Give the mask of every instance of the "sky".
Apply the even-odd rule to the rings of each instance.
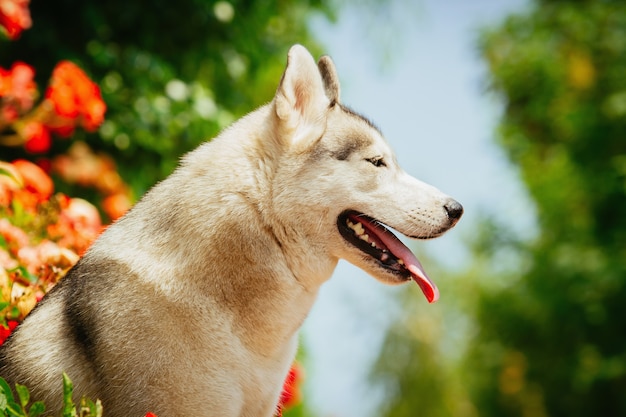
[[[392,0],[380,3],[386,6],[367,6],[367,2],[349,2],[340,8],[337,21],[332,23],[318,16],[311,21],[313,31],[335,63],[341,81],[342,102],[373,120],[393,147],[403,168],[412,175],[435,186],[464,204],[465,215],[454,229],[439,239],[411,244],[419,253],[425,253],[443,267],[457,270],[470,263],[466,244],[481,213],[486,213],[506,223],[520,235],[532,233],[534,222],[533,206],[525,192],[514,168],[496,145],[495,135],[502,108],[497,98],[486,92],[486,69],[476,48],[479,29],[497,24],[508,14],[529,8],[529,0]],[[303,335],[308,357],[306,401],[323,417],[373,417],[379,397],[367,388],[366,382],[369,365],[378,352],[389,318],[389,301],[398,290],[386,287],[358,269],[342,261],[329,282],[322,287],[318,300],[304,326]],[[400,291],[419,291],[418,287],[406,285]],[[445,304],[446,293],[442,293],[440,303]]]

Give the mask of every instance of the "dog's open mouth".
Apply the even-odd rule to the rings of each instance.
[[[381,266],[392,273],[408,280],[413,279],[420,287],[429,303],[436,302],[439,297],[439,292],[436,286],[427,276],[420,262],[415,256],[384,224],[377,220],[356,211],[347,211],[338,216],[338,228],[340,233],[347,241],[372,258]]]

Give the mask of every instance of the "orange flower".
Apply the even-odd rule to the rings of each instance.
[[[87,201],[79,198],[70,198],[66,208],[63,209],[61,215],[65,216],[73,222],[75,229],[84,229],[89,230],[95,233],[99,233],[102,225],[99,213],[96,207]]]
[[[22,62],[16,62],[12,65],[11,72],[11,94],[19,103],[22,110],[28,110],[32,106],[37,90],[37,86],[33,79],[34,79],[35,71],[31,66]]]
[[[4,27],[10,40],[18,38],[22,31],[22,30],[30,28],[32,24],[30,13],[28,8],[29,0],[0,0],[0,26]]]
[[[47,232],[52,239],[58,239],[58,244],[65,248],[71,248],[81,256],[102,231],[102,225],[99,212],[93,205],[85,200],[77,198],[72,198],[64,201],[59,200],[62,206],[57,223],[49,224],[47,228]]]
[[[85,142],[77,141],[70,148],[67,153],[53,158],[51,165],[51,171],[60,176],[63,181],[72,184],[79,184],[85,187],[93,187],[105,197],[102,203],[102,208],[110,220],[115,220],[124,214],[132,205],[132,195],[129,188],[116,170],[115,161],[108,156],[94,153]]]
[[[12,250],[14,248],[19,248],[28,245],[29,241],[28,235],[21,229],[11,224],[8,219],[4,218],[0,220],[0,236],[2,236]]]
[[[33,163],[26,160],[15,160],[12,164],[21,176],[24,182],[24,188],[36,196],[39,201],[47,201],[52,194],[54,187],[52,180],[40,167]]]
[[[100,97],[100,92],[98,88],[97,93],[97,96],[92,97],[89,101],[85,103],[83,117],[84,115],[83,123],[83,127],[88,131],[94,131],[101,125],[104,120],[104,115],[106,111],[106,106]],[[96,84],[96,89],[98,87]]]
[[[88,131],[93,131],[103,122],[106,106],[102,99],[98,85],[91,81],[79,67],[70,61],[61,61],[53,71],[50,85],[46,91],[45,96],[52,104],[57,117],[50,121],[48,125],[54,132],[64,136],[70,136],[75,126],[80,125]]]
[[[115,220],[122,216],[132,207],[132,203],[130,199],[127,194],[122,193],[118,193],[106,197],[102,203],[102,208],[106,214],[111,220]]]
[[[19,249],[17,253],[17,257],[21,264],[25,266],[31,274],[36,274],[46,265],[54,265],[59,268],[69,268],[75,264],[80,257],[70,249],[61,246],[56,243],[46,240],[35,246],[24,246]]]

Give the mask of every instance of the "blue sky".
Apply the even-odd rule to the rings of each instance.
[[[393,0],[373,8],[365,3],[351,2],[341,7],[336,24],[313,18],[313,29],[335,63],[342,83],[342,102],[369,117],[379,126],[397,153],[400,164],[412,175],[435,186],[460,201],[465,207],[465,216],[456,228],[440,239],[412,244],[419,253],[425,253],[450,270],[462,268],[470,262],[464,242],[472,233],[474,222],[481,213],[487,213],[508,223],[521,234],[533,231],[533,209],[512,167],[495,144],[494,138],[501,107],[496,97],[485,93],[485,67],[478,54],[476,44],[479,29],[501,21],[507,14],[528,8],[528,0]],[[393,291],[347,263],[341,262],[332,279],[322,287],[318,301],[305,324],[304,333],[311,365],[307,370],[308,389],[307,399],[323,416],[350,417],[370,417],[378,397],[364,385],[369,364],[377,352],[389,315],[389,300]],[[401,291],[419,291],[418,287],[404,286]],[[442,293],[440,303],[445,303],[446,294]]]

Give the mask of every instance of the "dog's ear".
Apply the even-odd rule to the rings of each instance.
[[[340,88],[339,79],[332,59],[328,56],[322,56],[318,62],[318,67],[324,83],[325,91],[326,95],[331,102],[331,106],[340,102]]]
[[[283,139],[289,145],[296,145],[300,148],[306,146],[320,138],[326,127],[326,114],[330,105],[330,101],[326,93],[326,87],[315,61],[307,49],[300,45],[294,45],[289,49],[287,64],[274,100],[275,112],[282,129]]]

